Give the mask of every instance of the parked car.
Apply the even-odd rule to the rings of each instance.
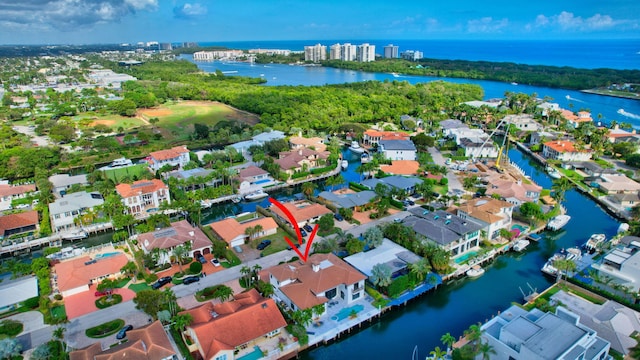
[[[241,247],[239,246],[234,246],[233,249],[238,253],[242,253],[243,251]]]
[[[200,278],[199,276],[190,276],[183,279],[183,284],[187,285],[192,283],[197,282],[201,279]]]
[[[296,248],[297,248],[299,249],[301,245],[299,243],[295,243]],[[292,250],[292,248],[289,244],[287,247],[287,250]]]
[[[303,226],[303,229],[309,233],[310,233],[314,230],[313,229],[309,224],[307,224]]]
[[[133,329],[133,326],[129,324],[130,325],[126,325],[119,331],[118,332],[116,336],[116,339],[120,340],[125,338],[126,336],[126,332]]]
[[[268,246],[271,244],[271,240],[264,240],[258,244],[257,249],[259,250],[263,250]]]
[[[28,204],[20,204],[16,206],[16,209],[25,209],[30,207],[30,205]]]
[[[109,292],[105,291],[96,291],[95,294],[96,297],[99,297],[109,295]]]
[[[302,237],[306,237],[308,235],[306,231],[304,229],[300,229],[300,230]]]
[[[394,218],[394,223],[401,223],[403,219],[401,218]]]
[[[218,259],[217,258],[213,258],[211,261],[211,262],[215,267],[219,267],[220,265],[220,263]]]
[[[166,276],[157,280],[157,282],[153,283],[151,287],[156,290],[169,283],[170,281],[171,283],[172,277],[170,276]]]
[[[344,220],[343,216],[338,213],[335,213],[334,216],[335,220],[339,221],[343,221]]]
[[[198,261],[203,264],[207,263],[206,262],[206,260],[204,256],[203,255],[199,255],[198,257]]]

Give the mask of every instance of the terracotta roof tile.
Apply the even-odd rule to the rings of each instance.
[[[35,185],[31,184],[23,185],[15,185],[15,186],[4,184],[0,184],[0,197],[13,196],[23,194],[30,192],[34,192],[36,189]]]
[[[230,244],[232,240],[241,235],[244,235],[247,228],[254,227],[258,225],[262,226],[263,231],[277,229],[278,225],[271,217],[261,217],[246,222],[240,223],[235,218],[229,218],[209,224],[212,229],[221,239]]]
[[[323,143],[323,139],[319,137],[306,138],[297,136],[292,136],[289,140],[290,143],[296,146],[303,146],[306,148],[313,146],[317,151],[325,151],[327,146]]]
[[[182,220],[177,222],[171,223],[171,227],[151,232],[140,234],[138,237],[138,241],[148,252],[156,248],[163,249],[171,249],[191,241],[191,249],[196,250],[211,246],[211,242],[207,236],[203,233],[201,229],[194,227],[186,220]]]
[[[54,266],[55,272],[58,278],[57,280],[60,291],[65,291],[79,287],[84,285],[88,285],[91,280],[104,276],[107,276],[119,273],[121,268],[130,260],[122,252],[117,255],[102,258],[91,264],[84,265],[92,259],[88,256],[84,256],[59,263]]]
[[[575,147],[573,142],[566,140],[556,140],[552,141],[549,141],[543,144],[546,146],[552,149],[557,152],[562,153],[586,152],[586,150],[580,151],[578,151]]]
[[[170,149],[163,150],[152,152],[149,154],[153,159],[157,161],[161,161],[180,157],[180,155],[184,153],[188,153],[189,151],[186,146],[178,146]]]
[[[391,174],[402,175],[413,175],[417,174],[419,166],[420,166],[419,162],[411,160],[394,160],[391,165],[381,165],[380,168],[383,172]]]
[[[268,174],[268,172],[267,171],[260,168],[252,165],[239,171],[239,175],[241,178],[252,177],[254,176]]]
[[[513,204],[508,203],[508,202],[491,198],[477,198],[460,205],[459,210],[464,211],[472,217],[480,220],[486,223],[491,224],[498,222],[504,219],[504,215],[500,215],[503,208],[513,208]]]
[[[329,209],[322,205],[315,203],[310,203],[306,201],[299,202],[288,202],[283,204],[285,208],[289,210],[292,214],[295,220],[299,223],[309,220],[322,215],[332,213]],[[271,206],[270,210],[280,217],[288,221],[287,217],[279,208],[275,206]]]
[[[19,228],[38,224],[38,214],[36,210],[12,214],[8,215],[0,216],[0,235],[3,235],[6,231]]]
[[[157,179],[150,180],[141,180],[137,181],[132,184],[121,183],[116,186],[116,191],[122,198],[126,198],[134,196],[141,194],[145,194],[152,193],[156,191],[162,189],[166,189],[168,192],[168,187],[161,180]]]

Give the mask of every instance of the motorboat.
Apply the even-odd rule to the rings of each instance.
[[[562,176],[562,174],[556,169],[550,166],[547,166],[545,170],[550,177],[554,179],[560,179]]]
[[[355,153],[361,154],[364,153],[365,149],[360,146],[358,142],[358,141],[353,140],[350,145],[349,150]]]
[[[517,86],[519,84],[516,82],[511,82],[511,85]]]
[[[521,239],[517,241],[516,241],[513,246],[512,249],[517,252],[520,252],[524,250],[530,243],[530,241],[526,239]]]
[[[85,251],[85,250],[84,246],[83,248],[66,247],[64,248],[63,248],[59,251],[55,253],[46,256],[48,259],[53,260],[63,260],[71,258],[82,255]]]
[[[551,230],[552,231],[557,231],[561,229],[563,227],[570,221],[571,217],[571,216],[563,214],[564,215],[559,215],[550,220],[547,225],[547,229]]]
[[[555,262],[559,260],[566,260],[579,261],[582,257],[582,253],[580,249],[573,247],[575,248],[562,249],[557,253],[550,257],[544,265],[541,270],[544,274],[555,277],[558,275],[558,270],[555,266]]]
[[[617,231],[618,234],[625,232],[629,230],[629,224],[627,223],[621,223],[618,228]]]
[[[606,241],[606,236],[607,235],[599,233],[601,234],[592,234],[591,236],[585,244],[584,247],[585,251],[586,250],[591,254],[593,254],[597,249],[599,245],[605,241]]]
[[[110,166],[110,167],[114,168],[119,167],[124,167],[133,165],[132,161],[123,157],[124,158],[120,158],[113,160]]]
[[[471,278],[475,278],[479,277],[484,274],[485,270],[480,266],[478,265],[474,265],[468,270],[467,270],[465,274],[469,277]]]
[[[363,152],[361,156],[361,163],[368,163],[371,159],[370,155],[367,152]]]
[[[260,189],[254,192],[248,194],[244,196],[244,199],[248,201],[252,201],[261,199],[269,196],[268,193],[267,193]]]
[[[341,163],[341,168],[343,171],[347,170],[348,166],[348,161],[346,160],[342,160]]]
[[[82,230],[78,230],[70,232],[64,233],[61,234],[61,238],[65,240],[72,240],[70,241],[83,239],[88,237],[88,233],[86,231]]]

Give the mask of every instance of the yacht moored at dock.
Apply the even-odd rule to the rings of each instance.
[[[554,179],[560,179],[562,176],[560,172],[556,169],[550,166],[546,166],[545,170],[550,177]]]
[[[348,161],[346,160],[342,160],[341,163],[341,168],[343,171],[347,170],[348,166]]]
[[[559,260],[568,260],[577,261],[582,258],[582,251],[578,248],[571,248],[567,249],[561,249],[561,251],[555,254],[551,257],[548,260],[544,265],[541,270],[544,274],[555,277],[558,275],[558,270],[555,266],[555,262]]]
[[[361,155],[361,163],[366,163],[370,162],[371,158],[368,152],[363,152]]]
[[[465,273],[468,277],[473,278],[479,277],[484,274],[485,270],[479,265],[474,265]]]
[[[248,194],[244,196],[244,199],[248,201],[252,201],[261,199],[269,196],[268,193],[267,193],[260,189],[254,192]]]
[[[554,231],[558,231],[559,230],[563,227],[570,221],[571,217],[571,216],[564,214],[563,215],[559,215],[550,220],[547,225],[547,229]]]
[[[349,149],[351,151],[358,154],[361,154],[366,150],[360,146],[358,142],[358,141],[353,140],[355,141],[352,141],[350,146]]]
[[[588,240],[584,245],[584,249],[590,253],[591,254],[592,254],[596,251],[598,246],[605,241],[606,241],[606,235],[601,233],[599,234],[592,234],[590,238]]]
[[[530,241],[525,239],[520,239],[514,243],[512,249],[517,252],[520,252],[524,250],[530,243]]]

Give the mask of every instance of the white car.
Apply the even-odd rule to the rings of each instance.
[[[30,207],[30,205],[28,204],[19,204],[21,205],[17,205],[16,208],[17,209],[25,209]]]
[[[218,259],[217,258],[213,258],[212,260],[211,258],[211,262],[215,267],[219,267],[220,265],[220,263]]]

